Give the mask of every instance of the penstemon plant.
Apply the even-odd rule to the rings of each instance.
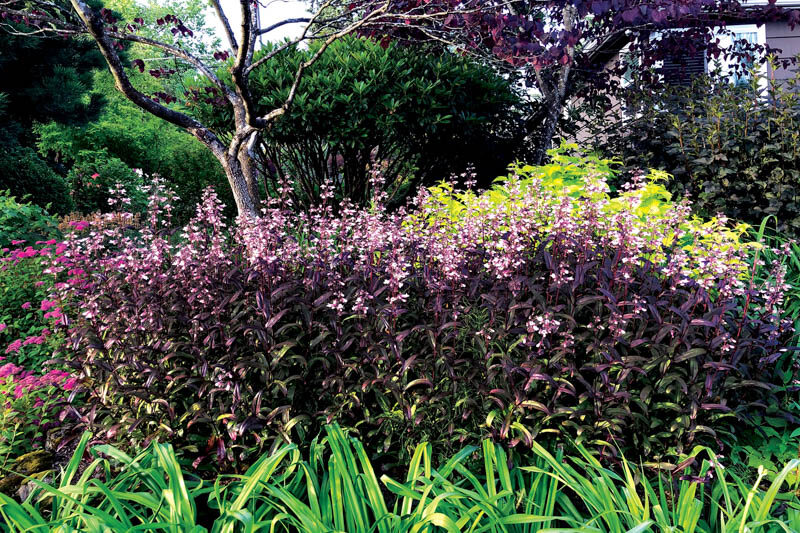
[[[64,302],[60,322],[69,328],[70,363],[88,393],[81,423],[103,429],[99,437],[135,445],[165,435],[197,459],[234,463],[284,440],[304,440],[317,421],[336,421],[356,429],[367,445],[404,456],[419,439],[440,443],[443,451],[486,435],[524,447],[544,436],[572,438],[605,456],[620,448],[658,460],[704,442],[719,443],[740,421],[739,414],[767,404],[775,384],[775,362],[784,357],[792,327],[781,311],[784,289],[781,267],[757,280],[747,262],[748,249],[721,219],[702,224],[691,218],[687,201],[653,206],[653,183],[639,179],[616,197],[607,192],[608,170],[595,160],[572,158],[548,167],[526,167],[488,194],[469,194],[448,187],[422,192],[410,207],[389,213],[378,196],[369,209],[333,203],[330,189],[321,191],[322,205],[301,214],[292,211],[277,197],[255,218],[242,218],[227,228],[216,193],[207,190],[194,218],[176,235],[169,230],[170,194],[159,181],[152,186],[149,222],[136,233],[119,224],[80,223],[46,271],[58,277],[55,299]],[[548,186],[547,178],[559,172],[584,183],[584,191]]]

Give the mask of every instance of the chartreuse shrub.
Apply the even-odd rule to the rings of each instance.
[[[138,235],[94,223],[69,238],[48,271],[70,278],[57,286],[58,297],[73,303],[66,309],[72,367],[81,377],[88,397],[82,421],[103,431],[100,437],[131,446],[164,436],[194,458],[232,463],[245,462],[277,439],[303,441],[319,421],[337,421],[356,430],[369,450],[391,450],[395,458],[409,455],[417,441],[430,440],[444,453],[488,435],[514,446],[530,447],[536,439],[572,439],[603,455],[613,455],[620,446],[632,457],[662,460],[688,452],[696,444],[734,441],[745,420],[774,401],[791,326],[782,309],[784,267],[777,263],[770,274],[756,280],[747,265],[749,249],[739,243],[737,230],[719,234],[723,222],[696,223],[686,202],[656,204],[660,214],[645,224],[650,183],[639,181],[619,196],[609,196],[599,161],[577,159],[565,165],[576,180],[583,172],[588,194],[563,194],[564,188],[547,186],[542,178],[554,167],[527,170],[526,184],[513,177],[502,187],[462,205],[454,221],[450,199],[464,194],[423,191],[411,211],[386,212],[376,197],[374,210],[326,203],[305,215],[270,207],[259,218],[241,219],[231,231],[225,227],[216,195],[208,191],[193,220],[174,239],[160,221],[169,212],[163,191],[156,191],[148,225]],[[492,202],[491,194],[500,193],[505,201]]]
[[[486,440],[481,447],[467,447],[437,465],[429,444],[418,444],[406,465],[405,480],[378,474],[362,444],[334,426],[326,426],[326,438],[313,441],[305,458],[294,445],[284,445],[261,457],[241,476],[221,476],[206,482],[180,461],[170,444],[154,443],[134,457],[110,446],[94,446],[90,451],[94,459],[81,474],[79,466],[90,436],[85,435],[71,461],[53,484],[31,479],[33,489],[22,504],[0,494],[1,530],[6,532],[69,531],[153,531],[232,532],[237,531],[387,533],[399,532],[470,531],[504,532],[569,531],[616,532],[680,531],[684,533],[796,532],[800,526],[800,503],[786,479],[800,464],[800,460],[790,461],[772,483],[747,485],[723,470],[714,460],[697,460],[697,477],[681,479],[661,476],[651,481],[637,465],[623,461],[620,475],[605,468],[583,448],[577,457],[554,456],[534,442],[532,457],[526,462],[509,461],[506,451]]]
[[[678,245],[688,254],[714,253],[732,248],[759,250],[763,248],[758,239],[749,239],[749,225],[741,223],[731,227],[725,217],[705,219],[688,214],[688,204],[683,200],[676,202],[666,186],[672,178],[663,171],[651,170],[648,174],[638,173],[632,184],[627,184],[618,191],[609,184],[617,181],[621,166],[620,161],[599,158],[595,155],[580,155],[578,145],[564,143],[559,149],[549,151],[550,163],[537,167],[520,164],[512,165],[510,176],[498,178],[488,191],[455,190],[452,184],[446,182],[430,188],[428,200],[435,216],[449,220],[456,228],[471,217],[501,210],[514,210],[525,200],[520,194],[532,187],[547,191],[546,199],[555,210],[567,198],[583,201],[572,205],[577,210],[587,202],[593,202],[602,217],[615,217],[625,213],[629,218],[630,229],[645,238],[660,238],[667,249]],[[546,227],[553,218],[545,209],[537,213]],[[681,223],[675,226],[673,218],[680,211]],[[663,260],[663,255],[648,258],[658,261]]]

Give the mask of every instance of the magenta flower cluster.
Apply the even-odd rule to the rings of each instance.
[[[0,269],[6,269],[24,262],[38,262],[46,267],[52,264],[58,264],[64,261],[63,253],[67,250],[68,244],[51,239],[46,241],[37,241],[34,246],[28,246],[11,249],[5,248],[0,256]],[[14,354],[20,351],[23,347],[31,345],[43,345],[52,331],[46,327],[37,334],[33,334],[23,338],[14,339],[5,348],[5,355]],[[38,303],[38,310],[42,312],[42,317],[54,325],[63,315],[62,310],[57,301],[46,298]],[[31,314],[35,313],[36,305],[30,301],[26,301],[21,304],[21,309]],[[24,245],[26,241],[22,240],[16,240],[11,243],[18,246]],[[34,286],[40,287],[46,282],[41,279],[34,282]],[[0,324],[0,333],[7,329],[7,324]]]
[[[11,379],[13,386],[10,390],[13,391],[13,399],[20,399],[24,394],[35,393],[52,386],[64,391],[71,391],[77,386],[77,378],[72,376],[67,372],[61,370],[53,369],[42,375],[37,375],[33,371],[25,369],[12,363],[6,363],[0,366],[0,380],[6,380]],[[37,408],[45,398],[37,398]]]

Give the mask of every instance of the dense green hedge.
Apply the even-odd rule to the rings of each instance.
[[[719,213],[757,225],[769,214],[778,218],[778,230],[800,235],[800,126],[800,95],[797,90],[800,78],[778,83],[755,73],[750,85],[737,85],[700,79],[689,87],[673,87],[654,95],[639,96],[632,105],[635,118],[630,117],[608,132],[602,147],[605,153],[617,153],[631,168],[652,167],[665,170],[675,177],[670,186],[673,190],[691,194],[699,211],[708,215]]]
[[[299,203],[319,199],[319,186],[327,180],[337,185],[337,193],[363,204],[369,200],[371,187],[369,167],[385,163],[381,173],[391,189],[398,189],[398,199],[415,191],[415,185],[429,183],[473,169],[486,184],[504,172],[506,165],[514,159],[522,104],[508,82],[491,70],[451,54],[427,53],[397,45],[382,46],[371,40],[350,37],[334,43],[301,80],[295,101],[289,111],[262,134],[263,143],[260,155],[271,189],[278,188],[282,177],[287,177],[294,186]],[[281,106],[287,98],[300,62],[308,60],[320,44],[312,44],[309,50],[290,49],[270,60],[251,75],[250,84],[260,114]],[[213,105],[218,98],[213,88],[203,88],[194,94],[204,121],[219,131],[229,133],[232,121],[229,109]],[[258,57],[271,51],[269,45]]]
[[[71,211],[74,207],[67,182],[50,167],[32,148],[17,145],[4,149],[0,157],[0,190],[9,190],[11,194],[20,198],[24,196],[37,205],[44,207],[49,205],[49,210],[56,214],[65,214]]]

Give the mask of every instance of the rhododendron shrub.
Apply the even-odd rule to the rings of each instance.
[[[137,442],[164,434],[198,458],[235,461],[278,438],[303,439],[322,420],[337,420],[355,428],[372,445],[400,453],[407,442],[425,439],[450,446],[485,433],[519,446],[545,436],[574,438],[610,455],[617,446],[655,458],[686,450],[688,445],[718,439],[741,421],[737,414],[769,402],[776,359],[783,358],[790,327],[781,312],[784,284],[780,268],[757,286],[747,271],[744,247],[715,245],[716,226],[692,228],[692,250],[686,250],[688,204],[668,205],[653,228],[641,224],[642,182],[611,211],[593,195],[572,195],[543,186],[534,168],[523,183],[512,175],[504,188],[509,200],[493,208],[485,199],[461,206],[457,224],[447,214],[453,203],[424,191],[408,211],[386,212],[377,197],[371,210],[331,204],[331,190],[323,191],[323,206],[302,215],[273,203],[257,218],[240,218],[235,227],[226,228],[215,193],[207,191],[194,219],[176,236],[167,231],[168,195],[156,186],[149,225],[138,234],[95,224],[68,239],[65,251],[49,270],[53,274],[72,273],[57,286],[60,297],[73,302],[62,321],[71,324],[72,363],[89,395],[83,422],[103,428],[105,438]],[[588,189],[606,191],[604,178],[590,164],[582,165]]]

